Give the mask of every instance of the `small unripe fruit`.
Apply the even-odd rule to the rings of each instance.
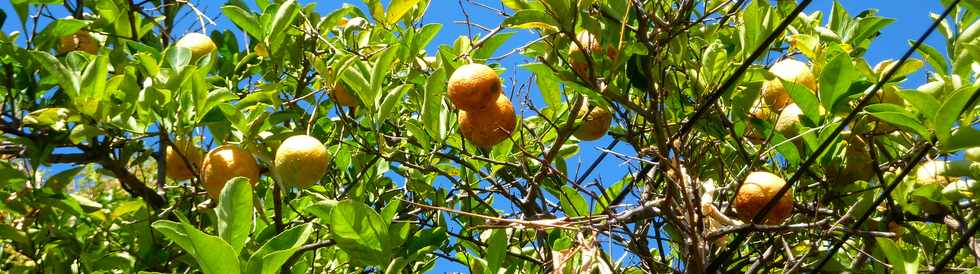
[[[335,103],[343,106],[352,107],[358,105],[358,100],[348,92],[348,90],[341,84],[336,84],[329,92],[330,97],[334,99]]]
[[[174,141],[172,146],[166,146],[166,175],[173,180],[177,181],[190,179],[194,177],[194,173],[187,163],[193,165],[194,169],[200,170],[203,159],[203,151],[192,142],[185,139],[178,139]],[[176,147],[180,154],[176,153],[173,147]]]
[[[964,158],[970,161],[976,162],[980,162],[980,147],[974,147],[967,149],[964,153]]]
[[[502,91],[502,84],[500,78],[494,70],[486,65],[473,63],[464,65],[456,69],[451,76],[448,82],[448,95],[453,104],[457,109],[471,111],[480,109],[493,104]]]
[[[736,194],[734,205],[737,215],[743,222],[751,222],[752,218],[764,208],[766,204],[774,198],[776,194],[786,183],[783,179],[774,174],[766,172],[753,172],[748,175]],[[780,224],[792,214],[793,208],[793,194],[791,190],[778,200],[774,207],[767,214],[763,222],[771,225]]]
[[[583,140],[595,140],[601,138],[608,130],[612,121],[612,115],[605,109],[601,107],[594,107],[589,112],[587,105],[582,105],[577,116],[583,119],[583,124],[572,134],[577,138]]]
[[[211,53],[217,48],[211,38],[204,34],[193,32],[195,33],[189,33],[184,36],[179,40],[177,41],[176,46],[181,47],[187,48],[191,51],[192,55],[192,60],[196,60],[201,57]]]
[[[817,89],[817,82],[815,77],[811,70],[805,63],[791,59],[784,59],[774,64],[769,70],[777,78],[766,81],[763,85],[762,96],[766,103],[775,109],[780,110],[792,102],[791,98],[780,79],[799,84],[807,87],[814,93]]]
[[[279,182],[285,186],[292,187],[306,188],[316,183],[325,175],[328,165],[329,156],[326,147],[317,139],[307,135],[298,135],[290,137],[283,141],[276,151],[274,172]]]
[[[488,149],[506,139],[510,136],[516,126],[516,115],[512,103],[507,97],[500,94],[496,99],[494,103],[482,109],[472,111],[462,110],[459,113],[458,120],[460,131],[465,138],[478,147]]]
[[[257,56],[262,57],[268,57],[269,53],[267,48],[264,43],[260,42],[254,46],[254,51]]]
[[[202,165],[202,173],[203,185],[205,189],[212,198],[218,199],[223,188],[227,181],[235,177],[243,177],[248,178],[253,185],[258,181],[260,169],[255,160],[249,153],[234,145],[223,145],[212,150],[206,155]]]
[[[59,40],[58,54],[62,54],[78,50],[94,55],[98,53],[99,47],[98,41],[91,36],[91,34],[86,31],[79,31],[71,35],[58,38]]]

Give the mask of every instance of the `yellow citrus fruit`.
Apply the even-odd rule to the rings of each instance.
[[[500,79],[496,72],[491,68],[482,64],[466,64],[456,69],[450,77],[448,83],[448,95],[454,106],[459,109],[471,111],[476,110],[492,105],[502,90],[502,84]]]
[[[612,121],[612,116],[610,112],[601,107],[593,107],[590,112],[587,105],[583,105],[580,109],[577,117],[583,118],[583,124],[572,134],[577,138],[583,140],[595,140],[601,138],[608,130]]]
[[[800,124],[800,120],[803,115],[802,110],[794,103],[786,106],[780,113],[775,124],[776,131],[781,133],[785,138],[791,138],[797,135],[797,130],[796,125]]]
[[[764,208],[766,204],[774,198],[776,194],[786,183],[783,179],[774,174],[766,172],[753,172],[748,175],[736,194],[734,205],[737,215],[743,222],[750,222],[752,218]],[[791,215],[793,211],[793,194],[791,190],[782,196],[766,216],[763,223],[773,225],[781,223]]]
[[[516,114],[510,100],[502,94],[499,94],[494,103],[485,108],[471,111],[461,110],[458,117],[459,126],[462,134],[465,138],[478,147],[487,149],[509,137],[516,126]]]
[[[352,107],[358,105],[358,99],[351,95],[348,91],[342,84],[337,84],[329,91],[329,95],[334,99],[337,104],[344,106]]]
[[[254,51],[257,56],[262,57],[268,57],[269,53],[267,48],[265,44],[261,42],[258,42],[254,47]]]
[[[965,161],[928,160],[918,165],[916,172],[916,183],[923,186],[937,184],[944,186],[950,183],[958,180],[960,176],[969,174],[969,163]]]
[[[791,98],[780,80],[780,79],[799,84],[804,86],[815,92],[817,89],[817,83],[813,73],[805,63],[791,59],[784,59],[776,63],[768,70],[776,76],[776,79],[767,80],[763,85],[762,96],[766,103],[775,109],[779,110],[791,103]]]
[[[258,181],[260,171],[255,159],[249,153],[234,145],[224,145],[211,150],[204,158],[201,169],[204,188],[212,198],[217,199],[228,180],[239,176],[248,178],[253,185]]]
[[[181,138],[179,138],[174,141],[172,146],[166,146],[166,166],[165,170],[168,177],[176,181],[186,180],[194,177],[194,173],[187,163],[190,163],[195,169],[200,170],[203,159],[203,151],[199,148],[191,141]],[[176,147],[180,154],[176,153],[173,147]]]
[[[188,33],[175,43],[177,47],[182,47],[190,49],[192,55],[192,59],[197,59],[212,52],[216,49],[216,46],[211,39],[207,35],[199,33],[193,32],[195,33]]]
[[[327,170],[329,157],[327,149],[320,141],[313,137],[306,135],[297,135],[285,139],[276,151],[274,165],[274,172],[279,182],[285,186],[290,187],[306,188],[313,185],[323,177]]]
[[[58,53],[61,54],[77,50],[85,52],[93,55],[98,53],[99,47],[98,41],[91,36],[87,31],[79,31],[71,35],[62,37],[59,38],[59,44]]]

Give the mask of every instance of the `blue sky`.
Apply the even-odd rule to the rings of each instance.
[[[866,9],[877,9],[880,16],[898,19],[894,23],[885,28],[881,35],[871,47],[865,56],[871,66],[885,59],[897,59],[908,47],[908,41],[916,38],[932,23],[928,13],[939,13],[943,10],[939,0],[846,0],[841,3],[853,16]],[[434,0],[423,20],[426,23],[440,23],[444,26],[429,48],[431,55],[440,44],[449,44],[461,35],[467,35],[471,30],[474,34],[484,32],[477,28],[469,28],[465,25],[453,22],[465,20],[462,9],[466,10],[471,20],[481,25],[492,28],[498,25],[504,19],[495,12],[473,4],[469,1]],[[527,80],[529,73],[516,66],[532,61],[516,54],[504,59],[499,63],[509,71],[503,75],[507,89],[512,87],[515,80],[519,84]],[[612,138],[606,137],[600,140],[582,143],[581,154],[568,162],[570,173],[575,174],[576,165],[582,165],[582,169],[600,154],[598,148],[607,146]],[[605,186],[612,183],[627,172],[620,159],[608,156],[592,177],[601,180]],[[221,1],[191,1],[200,3],[199,8],[216,21],[218,26],[208,26],[208,30],[221,29],[235,29],[229,20],[221,16],[219,10]],[[521,46],[537,37],[533,32],[516,30],[516,35],[501,48],[501,52]],[[22,30],[8,1],[3,1],[0,6],[8,15],[2,30],[7,33]],[[180,20],[176,33],[179,37],[184,31],[198,31],[197,21],[188,16]],[[322,14],[341,6],[344,1],[317,1],[317,10]],[[440,273],[450,271],[466,272],[465,267],[442,261],[435,272]],[[819,10],[829,13],[832,1],[820,0],[815,2],[807,9],[807,13]],[[904,88],[913,88],[923,83],[926,76],[922,73],[911,75]],[[937,32],[928,39],[929,44],[944,52],[943,39]],[[479,0],[477,1],[496,8],[503,8],[499,1]],[[614,150],[632,156],[633,151],[622,144]],[[536,105],[543,105],[542,98],[534,98]],[[619,258],[622,254],[614,250],[613,258]],[[514,102],[518,112],[525,108]],[[304,4],[314,1],[300,0]],[[358,1],[351,4],[362,6]],[[532,115],[529,111],[524,115]]]

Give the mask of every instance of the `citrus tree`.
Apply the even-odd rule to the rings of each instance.
[[[864,57],[881,31],[894,21],[868,9],[853,15],[837,4],[825,11],[803,12],[812,1],[512,0],[491,3],[418,0],[368,1],[320,13],[313,2],[230,0],[211,15],[191,0],[13,0],[0,20],[21,30],[0,34],[0,240],[0,271],[13,273],[140,272],[185,273],[337,273],[362,272],[409,273],[458,269],[476,273],[859,272],[979,271],[980,247],[975,243],[980,155],[976,79],[980,69],[980,2],[943,0],[944,11],[931,15],[934,23],[913,34],[905,54],[872,65]],[[447,4],[459,5],[472,32],[459,35],[452,44],[431,44],[443,25],[423,21],[425,15]],[[470,20],[467,9],[480,9],[496,15],[500,24],[485,26]],[[535,36],[514,48],[502,47],[519,31]],[[926,77],[924,86],[908,86],[908,77]],[[232,22],[224,29],[214,29],[214,16]],[[501,66],[506,58],[525,58],[519,66]],[[942,37],[940,46],[923,43],[929,35]],[[178,28],[181,19],[192,22],[189,30]],[[617,171],[599,167],[614,160]],[[513,70],[530,76],[518,80]]]

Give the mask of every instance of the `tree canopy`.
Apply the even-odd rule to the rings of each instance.
[[[0,271],[12,273],[411,273],[459,269],[474,273],[636,273],[801,272],[914,273],[922,271],[980,273],[980,247],[973,238],[980,227],[976,179],[980,179],[980,110],[976,106],[980,65],[980,1],[944,0],[931,25],[908,31],[910,41],[903,54],[872,65],[865,57],[883,29],[896,20],[879,16],[876,10],[848,11],[836,3],[828,10],[804,12],[812,1],[739,0],[528,0],[470,1],[366,0],[321,13],[315,1],[229,0],[210,13],[187,0],[13,0],[10,10],[0,10],[0,23],[21,28],[0,35]],[[450,4],[462,8],[462,22],[428,22],[424,17]],[[470,27],[450,44],[432,44],[445,23]],[[500,18],[498,26],[471,21],[465,9],[481,9]],[[504,46],[521,31],[535,37],[519,46]],[[517,56],[527,61],[515,67],[501,66],[501,60]],[[920,87],[906,83],[917,74],[926,79]],[[215,15],[232,22],[215,28]],[[191,31],[176,28],[180,21],[190,22]],[[941,44],[924,43],[929,36],[940,38]],[[530,77],[514,78],[517,69]]]

